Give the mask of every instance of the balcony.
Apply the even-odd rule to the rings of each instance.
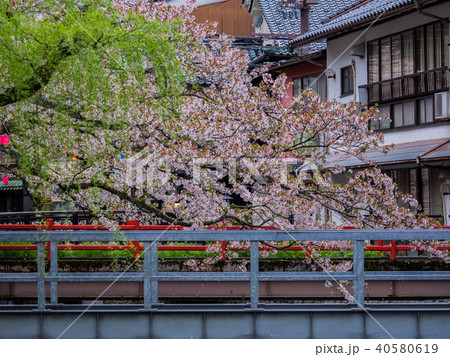
[[[411,98],[448,90],[449,86],[449,82],[447,72],[449,67],[442,67],[391,79],[367,84],[359,87],[360,99],[361,102],[366,102],[370,105],[379,104],[383,104],[404,99]]]

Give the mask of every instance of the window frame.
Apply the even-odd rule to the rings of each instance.
[[[394,33],[367,42],[367,85],[363,86],[367,88],[369,105],[389,106],[391,122],[389,128],[373,128],[369,122],[369,129],[376,131],[384,131],[422,126],[434,125],[443,121],[435,119],[435,101],[434,94],[450,90],[450,83],[438,76],[442,68],[446,72],[449,68],[449,47],[445,40],[449,27],[444,25],[439,21],[435,21]],[[414,100],[414,124],[394,126],[394,111],[393,106]],[[401,77],[393,76],[393,39],[400,37],[401,41],[400,48],[400,67]],[[389,62],[390,76],[385,85],[382,78],[386,77],[382,70],[382,42],[390,42]],[[420,102],[432,98],[432,120],[428,122],[426,118],[427,112],[425,108],[425,117],[421,120]],[[403,59],[411,57],[409,50],[412,50],[412,73],[406,73],[407,66]],[[412,48],[406,45],[409,35],[412,34]],[[382,86],[389,86],[388,95],[386,99]],[[436,51],[438,36],[441,47],[440,51]],[[400,89],[399,95],[394,93],[397,83]],[[429,38],[430,28],[434,34],[430,42]],[[369,90],[375,91],[372,98]],[[432,50],[431,58],[428,54]],[[428,72],[433,72],[429,77]],[[420,49],[424,53],[419,53]],[[432,60],[432,65],[428,62]]]
[[[320,94],[320,89],[319,87],[320,83],[320,79],[321,73],[312,73],[307,75],[293,78],[292,81],[293,85],[292,92],[293,96],[300,95],[301,95],[304,90],[308,89],[309,88],[304,89],[304,81],[308,78],[314,78],[317,82],[317,91],[315,91],[319,96]],[[300,92],[296,92],[296,87],[295,83],[296,81],[300,81]],[[313,90],[315,90],[313,88],[309,87]]]
[[[437,21],[394,33],[367,42],[367,50],[372,43],[377,43],[378,51],[377,55],[378,69],[378,79],[373,82],[369,81],[370,75],[370,61],[367,61],[367,74],[368,84],[374,83],[382,81],[382,73],[380,64],[382,59],[381,42],[384,40],[389,39],[391,44],[390,49],[390,66],[391,74],[390,79],[394,79],[403,77],[404,67],[402,62],[401,65],[402,76],[398,77],[392,77],[392,37],[401,36],[401,47],[400,58],[403,59],[404,51],[404,46],[403,35],[411,31],[413,32],[413,74],[421,73],[428,70],[428,66],[427,29],[428,26],[433,26],[433,38],[435,38],[435,33],[436,29],[434,25],[441,24],[440,32],[441,34],[441,65],[436,67],[436,60],[435,56],[436,52],[436,44],[433,40],[433,69],[444,67],[447,65],[445,55],[445,49],[448,47],[444,37],[445,32],[445,28],[440,21]],[[423,57],[424,61],[423,66],[425,69],[418,71],[417,36],[418,29],[423,29],[423,39],[424,43],[423,45],[424,53]]]
[[[384,106],[389,107],[389,116],[391,120],[390,124],[388,128],[373,128],[370,120],[369,123],[369,129],[375,131],[379,131],[383,132],[398,129],[402,129],[413,128],[419,126],[429,126],[434,125],[438,123],[442,123],[442,120],[438,120],[434,119],[435,115],[434,95],[429,95],[427,96],[422,96],[415,98],[409,98],[394,102],[379,105],[379,107]],[[405,125],[399,126],[394,126],[394,122],[395,122],[393,106],[399,104],[409,103],[407,102],[414,102],[415,111],[414,114],[414,124]],[[426,102],[427,99],[432,99],[432,111],[433,121],[428,121],[420,122],[420,101],[424,100]],[[426,116],[426,109],[425,114]]]
[[[341,97],[345,97],[350,95],[354,95],[355,91],[354,85],[353,70],[351,65],[347,65],[349,66],[342,67],[341,70],[340,75],[341,73]],[[353,89],[346,91],[344,89],[345,84],[344,79],[344,72],[348,70],[349,71],[350,77],[350,87]]]

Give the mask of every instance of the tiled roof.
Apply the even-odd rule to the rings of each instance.
[[[290,61],[296,56],[286,47],[264,45],[264,38],[257,36],[237,36],[233,42],[233,47],[238,47],[242,50],[247,51],[250,59],[249,68],[262,65],[272,65],[281,61],[285,62]],[[288,42],[287,39],[282,41]],[[280,42],[280,39],[276,40]]]
[[[258,0],[265,19],[272,34],[300,34],[301,30],[300,9],[289,9],[279,6],[279,0]],[[310,19],[309,28],[314,29],[321,25],[321,22],[330,17],[356,4],[361,2],[361,0],[319,0],[318,4],[309,5],[311,8],[309,14]]]
[[[368,0],[360,2],[360,6],[354,6],[354,9],[347,11],[343,10],[339,16],[330,16],[331,20],[314,27],[310,27],[310,31],[289,42],[289,45],[295,45],[301,43],[305,43],[318,38],[323,38],[331,33],[348,28],[357,23],[361,23],[362,22],[366,24],[381,15],[381,16],[390,14],[394,10],[398,10],[408,5],[408,9],[414,6],[414,0]]]
[[[435,139],[431,140],[426,140],[396,144],[395,147],[386,154],[376,150],[370,150],[364,154],[368,157],[373,160],[379,165],[383,165],[395,163],[415,162],[419,156],[422,161],[429,161],[439,159],[450,158],[450,139]],[[354,167],[369,166],[368,164],[349,154],[341,154],[330,158],[326,166],[331,167],[338,165],[348,167]]]

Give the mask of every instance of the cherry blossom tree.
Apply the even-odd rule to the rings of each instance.
[[[2,123],[11,133],[11,143],[2,149],[16,160],[16,175],[22,179],[36,203],[57,198],[92,213],[98,222],[112,227],[128,219],[140,219],[142,223],[180,225],[187,229],[218,228],[233,225],[246,229],[271,225],[279,229],[323,229],[346,225],[362,228],[430,228],[435,222],[417,213],[417,202],[410,196],[399,193],[395,184],[365,154],[370,150],[388,151],[381,134],[369,130],[369,121],[381,119],[377,108],[363,110],[354,103],[344,105],[334,100],[321,101],[315,93],[308,91],[297,97],[288,106],[282,103],[288,88],[285,75],[272,78],[267,68],[248,69],[249,58],[246,52],[232,46],[232,38],[216,34],[213,24],[196,24],[191,14],[193,2],[176,8],[153,2],[97,1],[4,0],[0,5],[0,116]],[[350,154],[373,166],[355,173],[344,167],[330,164],[330,160],[341,154]],[[351,270],[351,262],[336,263],[313,252],[312,257],[323,271]],[[219,245],[212,245],[208,250],[219,254],[201,262],[191,260],[185,263],[195,270],[206,269],[221,258]],[[349,242],[314,242],[320,246],[351,248]],[[231,246],[245,248],[247,242],[232,242]],[[347,178],[344,183],[336,184],[336,175]],[[266,247],[280,249],[274,242],[265,242]],[[303,242],[310,250],[312,242]]]
[[[400,194],[392,180],[376,167],[352,173],[344,167],[328,167],[329,158],[346,152],[371,164],[365,153],[369,150],[388,151],[381,134],[368,130],[368,120],[379,120],[379,112],[374,108],[363,111],[354,103],[345,106],[334,100],[322,101],[311,90],[297,97],[288,106],[281,104],[288,86],[285,76],[271,77],[266,68],[247,70],[249,59],[246,52],[232,46],[232,38],[216,34],[212,24],[196,24],[190,14],[194,3],[176,8],[153,2],[129,3],[125,1],[77,1],[7,0],[0,5],[0,112],[2,123],[11,131],[11,143],[5,150],[17,160],[17,175],[25,181],[31,194],[37,197],[58,198],[94,213],[100,223],[112,225],[125,219],[138,218],[144,223],[181,225],[190,228],[233,225],[249,228],[270,225],[285,229],[314,229],[335,227],[336,223],[364,228],[413,228],[431,226],[431,221],[416,214],[417,203],[411,196]],[[345,184],[335,184],[333,178],[337,174],[349,176]]]

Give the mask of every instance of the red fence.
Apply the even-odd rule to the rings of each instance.
[[[48,219],[45,224],[38,225],[30,224],[0,224],[0,231],[54,231],[58,230],[69,231],[81,230],[85,231],[92,230],[107,230],[109,229],[101,225],[58,225],[54,224],[52,219]],[[130,250],[134,251],[134,258],[138,260],[143,247],[139,241],[130,241],[123,245],[94,245],[62,244],[58,245],[58,250]],[[386,244],[382,241],[378,241],[376,245],[367,245],[363,248],[367,251],[390,252],[391,261],[397,258],[397,252],[402,251],[411,251],[417,248],[413,245],[399,245],[394,241],[390,241],[390,244]],[[140,220],[129,220],[126,225],[118,225],[119,231],[145,230],[183,230],[184,226],[160,225],[140,225]],[[326,251],[334,251],[351,250],[351,248],[309,246],[306,248],[299,245],[295,245],[285,248],[278,246],[271,247],[267,246],[262,246],[258,249],[263,250],[283,249],[289,251],[306,251],[306,256],[311,258],[311,250]],[[209,245],[160,245],[157,250],[166,251],[206,251]],[[6,244],[0,246],[0,250],[37,250],[37,244],[20,245]],[[231,247],[227,247],[225,242],[221,242],[221,250],[222,260],[226,259],[226,251],[239,251],[248,250],[248,248]],[[238,230],[242,227],[236,226],[232,226],[222,227],[217,225],[206,228],[212,230]],[[438,250],[450,250],[450,245],[435,245],[434,248]],[[352,226],[342,226],[341,229],[356,229]],[[50,260],[50,249],[47,245],[47,259]],[[277,229],[272,226],[262,226],[263,229]],[[450,226],[443,226],[438,228],[450,229]]]

